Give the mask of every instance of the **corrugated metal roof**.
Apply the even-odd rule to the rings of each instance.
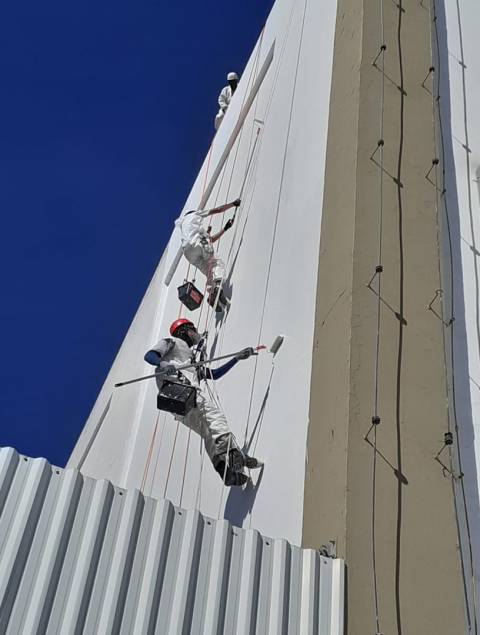
[[[119,634],[125,635],[149,633],[174,634],[263,633],[340,635],[343,631],[343,561],[322,557],[318,552],[294,547],[284,540],[266,538],[256,531],[234,528],[227,521],[208,519],[195,510],[188,511],[175,507],[168,501],[145,497],[138,490],[126,491],[115,487],[108,481],[84,477],[76,470],[60,470],[43,459],[32,459],[20,455],[11,448],[1,448],[0,453],[0,633]]]

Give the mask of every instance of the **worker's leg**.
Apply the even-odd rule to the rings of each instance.
[[[216,257],[214,247],[205,236],[198,234],[195,238],[188,243],[183,245],[182,249],[186,259],[202,273],[207,277],[207,286],[209,290],[214,286],[221,283],[225,274],[225,266],[222,260]]]
[[[207,300],[210,306],[216,306],[217,311],[221,312],[228,302],[222,290],[222,286],[225,275],[225,264],[221,259],[217,257],[211,245],[209,245],[209,249],[207,249],[208,256],[207,273],[207,284],[208,298]]]
[[[197,406],[199,422],[201,427],[201,434],[204,440],[207,453],[214,464],[218,457],[227,453],[229,449],[238,447],[230,430],[224,413],[199,389],[197,393]]]
[[[188,414],[182,417],[179,416],[175,417],[188,427],[200,435],[204,441],[205,447],[208,455],[213,463],[219,454],[224,454],[228,451],[229,447],[234,447],[234,441],[232,440],[226,419],[222,412],[210,402],[206,400],[199,388],[197,391],[197,407],[193,408]]]
[[[188,262],[193,266],[198,268],[207,278],[208,272],[209,254],[205,250],[203,242],[198,239],[182,246],[183,253]]]
[[[209,304],[213,306],[218,296],[218,305],[225,305],[227,301],[221,290],[222,283],[225,275],[225,266],[222,260],[216,256],[213,246],[206,241],[204,237],[200,236],[193,241],[183,246],[183,252],[187,260],[202,273],[206,276],[207,280],[206,287],[209,295],[208,300]]]
[[[219,408],[198,389],[197,396],[197,407],[190,411],[187,416],[179,418],[185,425],[199,434],[203,438],[206,451],[215,469],[226,485],[231,486],[242,486],[248,481],[248,477],[242,472],[244,467],[260,467],[260,465],[247,464],[246,459],[251,458],[244,456],[228,426],[225,416]]]
[[[225,276],[225,266],[224,262],[213,253],[210,253],[208,258],[207,273],[207,287],[211,289],[220,285],[221,285]]]
[[[176,415],[175,419],[181,422],[186,426],[204,438],[202,421],[202,417],[197,407],[193,409],[189,411],[187,415],[183,416]]]

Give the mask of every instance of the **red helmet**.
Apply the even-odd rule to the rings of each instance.
[[[169,331],[173,337],[176,331],[180,326],[185,325],[192,327],[195,329],[195,325],[189,320],[184,318],[182,318],[175,320],[171,325]]]

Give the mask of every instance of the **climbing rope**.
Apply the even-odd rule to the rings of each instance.
[[[241,111],[249,91],[251,79],[255,82],[261,50],[261,46],[263,38],[263,28],[261,35],[254,64],[252,69],[244,95],[240,111]],[[236,141],[236,149],[234,154],[230,176],[225,197],[225,202],[228,202],[229,195],[237,161],[239,150],[244,129],[243,125],[238,138]],[[221,407],[218,393],[214,386],[210,387],[209,381],[204,381],[205,385],[211,398],[221,411]],[[224,168],[220,185],[217,191],[217,199],[218,199],[223,179],[226,169],[230,157],[229,157]],[[197,491],[201,488],[201,482],[203,471],[203,459],[202,459],[199,476],[199,485]],[[219,298],[219,291],[212,307],[212,315],[214,315]],[[204,333],[207,331],[208,318],[210,309],[207,305]],[[197,324],[197,329],[201,333],[200,326],[203,309],[203,302]],[[218,254],[221,238],[217,242],[214,254]],[[223,227],[225,211],[221,218],[220,227]],[[206,296],[207,290],[207,280],[205,284],[204,296]],[[217,207],[217,200],[213,206]],[[249,163],[247,166],[247,174],[248,172]],[[243,195],[241,189],[240,197]],[[214,385],[214,380],[210,380]],[[188,454],[188,446],[187,448],[187,456]],[[188,455],[186,461],[188,460]]]
[[[141,490],[143,491],[143,487],[146,481],[150,465],[151,458],[153,450],[158,422],[158,416],[157,418],[155,428],[150,441],[144,468],[144,474],[143,474]],[[207,161],[202,189],[202,198],[203,196],[207,182],[213,145],[213,140],[210,144],[207,156]],[[163,429],[162,432],[162,437],[159,444],[155,465],[155,473],[158,463],[158,459],[161,449],[161,442],[163,438]],[[189,262],[185,278],[185,280],[188,280],[191,266]],[[182,303],[180,303],[177,319],[181,318],[182,312]],[[192,279],[195,280],[197,268]],[[153,486],[153,479],[152,481],[152,488]]]
[[[199,439],[200,465],[200,469],[199,476],[197,482],[197,490],[195,500],[195,508],[200,510],[201,502],[201,497],[202,479],[205,454],[203,440],[200,436]]]
[[[283,59],[293,20],[294,11],[297,5],[300,0],[296,0],[292,3],[289,18],[276,68],[262,122],[263,129],[266,125],[269,117],[271,107],[278,83],[279,74],[283,64]],[[250,151],[254,131],[257,121],[258,94],[255,100],[255,106],[252,129],[250,137],[248,154],[251,162],[255,155],[254,150]],[[233,247],[238,230],[239,224],[237,222],[232,241],[230,247],[226,270],[228,270],[228,263],[230,262],[233,251]],[[252,200],[247,209],[246,217],[241,236],[240,243],[241,245],[249,215],[250,208]],[[247,166],[241,191],[243,196],[243,192],[249,172],[249,167]],[[220,325],[223,343],[223,335],[226,322],[226,316]],[[256,145],[259,137],[260,129],[258,126],[254,145]],[[256,163],[260,153],[261,139],[257,150]],[[256,175],[256,168],[252,171],[252,175]],[[255,183],[252,192],[252,199],[255,188]],[[210,330],[211,320],[207,325]],[[235,260],[238,254],[238,250],[235,258]],[[214,316],[212,315],[211,321]]]
[[[184,487],[185,483],[185,479],[187,467],[188,455],[190,445],[191,435],[191,430],[189,427],[188,431],[187,444],[185,455],[184,466],[183,470],[181,487],[180,498],[179,506],[182,507]]]
[[[377,427],[380,421],[379,412],[379,370],[381,323],[381,279],[383,270],[382,261],[383,230],[384,192],[384,121],[385,99],[385,50],[386,52],[383,0],[379,0],[380,25],[380,52],[372,66],[374,66],[380,58],[380,95],[379,118],[379,139],[383,142],[379,144],[379,196],[377,230],[378,234],[377,261],[375,270],[377,285],[375,347],[373,413],[372,422],[373,433],[372,454],[372,487],[371,524],[371,535],[372,539],[371,550],[373,583],[375,632],[380,633],[380,624],[376,559],[376,501],[377,457]]]
[[[261,122],[264,129],[269,118],[270,110],[278,83],[279,74],[283,64],[283,59],[293,20],[294,11],[297,5],[300,0],[296,0],[292,4],[288,21],[273,79],[266,107]],[[242,243],[249,215],[255,189],[256,181],[254,181],[252,192],[252,197],[248,206],[244,223],[238,247],[233,262],[236,262],[240,247]],[[223,351],[223,343],[225,328],[228,316],[225,316],[220,325],[220,351]],[[232,241],[230,247],[226,270],[228,272],[228,263],[230,263],[233,252],[233,248],[239,227],[239,223],[237,223]],[[262,140],[261,138],[255,159],[255,169],[251,171],[252,176],[249,178],[255,178],[256,172],[256,167],[261,148]],[[254,151],[250,152],[255,125],[252,128],[250,137],[248,155],[253,159],[254,155]],[[258,122],[257,116],[258,100],[258,94],[255,100],[255,107],[253,121],[254,125]],[[256,145],[261,128],[257,127],[257,134],[255,140]],[[242,188],[242,194],[248,172],[248,167]],[[246,187],[248,190],[248,181]],[[227,279],[229,278],[230,274],[228,274]],[[242,208],[246,207],[242,204]]]
[[[150,485],[149,496],[152,496],[153,488],[157,471],[159,461],[160,451],[166,427],[166,422],[167,414],[165,411],[164,414],[162,424],[162,430],[158,446],[158,450],[156,455],[156,459],[154,468]]]
[[[260,131],[257,123],[257,133],[255,137],[253,150],[252,147],[252,141],[257,117],[258,95],[256,98],[252,129],[249,141],[248,156],[250,157],[246,168],[241,190],[242,208],[245,208],[244,197],[243,192],[248,190],[256,172],[256,168],[260,151],[261,141],[257,144],[259,139]],[[265,112],[263,119],[263,128],[266,125],[271,105],[276,88],[285,50],[293,19],[294,9],[298,2],[298,0],[292,4],[292,7],[276,70]],[[233,250],[241,223],[237,222],[230,246],[226,267],[227,272],[233,254]],[[253,188],[244,223],[241,235],[240,244],[245,230],[253,197],[256,181],[253,181]],[[221,346],[220,351],[223,347],[223,335],[226,322],[226,317],[220,322]],[[212,381],[212,393],[219,402],[218,392],[214,381]],[[223,502],[224,488],[220,490],[219,513],[219,518]],[[208,330],[210,333],[210,322],[207,322]],[[215,317],[212,311],[211,321]],[[250,170],[253,165],[254,169]]]
[[[255,143],[248,161],[240,193],[240,197],[242,198],[242,204],[236,214],[238,220],[236,221],[225,266],[225,272],[228,272],[230,266],[231,258],[238,233],[245,206],[244,193],[247,189],[245,188],[250,172],[250,168],[257,165],[252,162],[257,145]],[[215,300],[214,306],[209,314],[209,318],[205,325],[204,330],[210,333],[216,316],[215,308],[218,302],[218,296]],[[223,331],[227,320],[227,314],[225,314],[219,324],[217,331]],[[250,202],[247,208],[247,220],[250,209],[252,199],[250,197]],[[224,279],[224,281],[229,279],[229,273]],[[258,141],[258,134],[256,139]],[[253,189],[252,191],[252,198],[253,196]]]
[[[153,447],[155,440],[157,432],[158,425],[160,413],[158,412],[156,416],[156,420],[152,437],[148,452],[147,459],[144,468],[143,475],[141,483],[140,490],[143,493],[148,471],[150,464],[152,453]]]
[[[144,469],[144,479],[146,480],[148,473],[156,432],[156,426],[151,438]],[[203,186],[202,197],[205,190],[208,176],[212,146],[211,143],[208,157]],[[216,201],[218,198],[221,187],[228,162],[227,160],[223,169],[216,196]],[[169,471],[168,475],[169,477],[172,459],[175,448],[175,443],[173,444],[169,464]],[[157,466],[159,455],[161,451],[161,444],[159,444],[157,452],[156,464]],[[188,279],[191,266],[189,262],[185,278]],[[181,317],[183,304],[181,302],[177,319]],[[186,464],[188,456],[184,459]],[[194,277],[195,277],[197,269],[196,267]],[[203,302],[202,304],[201,310],[203,307]],[[176,435],[175,436],[175,442],[176,440]],[[178,433],[178,426],[177,431]]]
[[[404,11],[403,0],[399,0],[398,4],[397,39],[397,45],[400,81],[399,86],[400,95],[399,114],[400,123],[399,132],[397,167],[395,183],[397,192],[398,220],[398,246],[399,268],[399,294],[398,311],[400,316],[399,323],[397,354],[395,413],[397,468],[399,475],[403,474],[402,463],[401,410],[402,370],[403,357],[404,319],[404,248],[403,221],[403,199],[401,179],[402,175],[404,140],[405,118],[405,98],[402,37],[403,15]],[[401,478],[397,476],[397,506],[396,529],[395,564],[395,599],[397,630],[402,633],[400,592],[401,576],[401,541],[403,498],[403,490],[404,484]]]
[[[272,88],[264,119],[266,121],[270,108],[273,97],[274,90],[276,86],[280,67],[291,26],[294,8],[299,0],[296,0],[292,7],[288,26],[283,44],[279,62],[277,66],[277,71]],[[249,177],[249,171],[252,164],[255,153],[255,148],[250,154],[250,149],[255,126],[256,112],[258,96],[256,98],[255,111],[249,143],[249,152],[250,158],[247,167],[242,188],[248,189]],[[226,200],[227,200],[233,180],[233,176],[235,172],[236,160],[238,155],[244,129],[242,126],[237,142],[236,140],[237,145],[231,167],[227,189]],[[164,491],[164,497],[166,494],[171,471],[178,433],[178,421],[172,449],[170,456],[169,464]],[[218,201],[230,160],[230,156],[225,164],[216,194],[216,198],[214,206],[217,206]],[[262,31],[257,54],[257,59],[254,65],[249,80],[249,84],[252,76],[257,73],[260,51],[261,42],[263,37],[263,31]],[[219,405],[219,397],[215,387],[213,384],[210,391],[212,396],[212,400]],[[203,189],[206,185],[208,171],[210,163],[210,156],[208,157]],[[205,453],[203,451],[200,469],[200,482],[202,477],[204,457]],[[158,461],[161,444],[159,444],[155,466],[154,479]],[[201,494],[201,481],[197,489],[197,499],[200,500]],[[203,308],[203,302],[197,324],[200,326]],[[206,326],[209,322],[208,317],[209,307],[207,307],[205,322]],[[147,459],[147,465],[145,479],[150,466],[151,459]],[[239,225],[237,223],[233,238],[236,237]],[[229,256],[232,254],[233,241],[230,246]],[[181,498],[183,496],[183,478]],[[248,92],[248,88],[244,96],[244,100]],[[187,278],[189,274],[189,270],[187,270]],[[187,443],[187,454],[189,445]],[[302,26],[302,36],[303,34],[303,24]],[[217,243],[217,252],[219,246]],[[255,146],[257,140],[255,139]],[[151,450],[149,454],[151,457]],[[209,153],[211,153],[211,147]],[[230,261],[230,256],[228,262]]]
[[[176,424],[176,428],[175,433],[174,440],[171,453],[170,456],[169,464],[163,493],[163,498],[166,498],[166,495],[170,476],[171,470],[176,444],[179,428],[179,422],[177,419]]]
[[[188,457],[190,445],[191,430],[189,430],[183,470],[182,483],[180,498],[180,505],[182,504],[186,470],[188,462]],[[218,200],[222,187],[224,177],[226,173],[230,157],[229,157],[223,168],[215,199],[214,207],[218,206]],[[237,148],[234,156],[226,198],[228,201],[228,196],[235,167],[237,158],[239,145],[243,128],[242,129],[237,144]],[[208,389],[210,397],[216,404],[219,409],[221,409],[219,401],[210,389],[207,381],[205,385]],[[197,490],[197,499],[201,490],[201,482],[203,471],[203,457],[202,457],[199,476],[199,484]],[[172,454],[170,458],[169,471],[169,475],[172,462],[172,458],[175,447],[175,442],[172,450]],[[198,321],[198,325],[199,327],[203,308],[203,302]],[[245,94],[245,96],[248,92],[248,88],[250,84],[250,79]],[[206,282],[205,285],[205,289],[204,296],[206,293]],[[251,80],[252,75],[251,73],[250,78]],[[207,317],[208,315],[208,308],[207,310]]]
[[[240,131],[233,164],[228,185],[226,196],[225,197],[227,203],[228,201],[230,192],[236,163],[241,141],[245,126],[243,125]],[[251,78],[253,79],[252,85],[253,87],[258,74],[258,69],[263,40],[264,29],[262,29],[257,48],[257,53]],[[246,167],[244,180],[238,197],[241,199],[243,194],[243,189],[246,178],[248,174],[249,166],[249,162],[247,158],[247,167]],[[225,211],[221,217],[220,227],[223,227],[225,215]],[[248,89],[245,92],[241,110],[243,110],[243,106],[247,97]],[[218,253],[221,241],[221,237],[217,242],[216,249],[217,253]],[[258,92],[255,99],[256,103],[258,99]],[[253,131],[254,120],[253,122],[252,131]],[[250,157],[248,153],[246,157]]]
[[[213,139],[210,144],[209,149],[207,156],[207,162],[203,184],[201,198],[203,198],[207,182],[213,145]],[[184,280],[188,281],[189,276],[192,263],[188,262],[187,271]],[[179,303],[179,309],[177,319],[181,318],[182,315],[183,305],[181,301]],[[196,278],[196,274],[198,269],[199,268],[195,267],[193,278],[193,284]]]
[[[295,100],[295,96],[304,32],[306,12],[307,12],[308,0],[304,0],[304,4],[298,48],[290,104],[287,128],[286,132],[279,188],[277,198],[275,215],[270,250],[261,315],[260,323],[258,332],[257,345],[259,345],[262,337],[265,314],[268,295],[272,264],[279,218],[287,158],[288,150]],[[249,401],[247,418],[244,437],[244,445],[248,436],[249,425],[253,400],[258,363],[258,356],[255,361]]]
[[[288,22],[283,41],[274,77],[273,79],[268,101],[263,118],[263,126],[265,126],[270,113],[270,109],[276,89],[279,75],[282,65],[285,51],[293,21],[294,10],[300,0],[295,0],[292,4]],[[256,119],[258,100],[258,94],[255,100],[255,108],[253,122],[254,125],[258,119]],[[250,137],[249,148],[249,155],[253,157],[253,151],[250,155],[250,149],[254,127],[253,125]],[[248,175],[248,167],[245,174]],[[263,38],[263,29],[261,38]],[[230,250],[232,248],[232,242]]]

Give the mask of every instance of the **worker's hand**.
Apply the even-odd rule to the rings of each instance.
[[[172,375],[176,373],[177,371],[176,367],[173,365],[167,362],[163,361],[161,361],[159,365],[157,367],[156,374],[168,375]]]
[[[238,207],[241,205],[241,200],[242,199],[239,198],[235,199],[232,203],[233,206]]]
[[[226,231],[230,229],[233,225],[234,221],[234,218],[230,218],[226,223],[224,227],[224,231]]]
[[[254,349],[251,347],[247,347],[241,351],[236,355],[236,359],[238,360],[242,360],[247,359],[252,355],[254,354]]]

